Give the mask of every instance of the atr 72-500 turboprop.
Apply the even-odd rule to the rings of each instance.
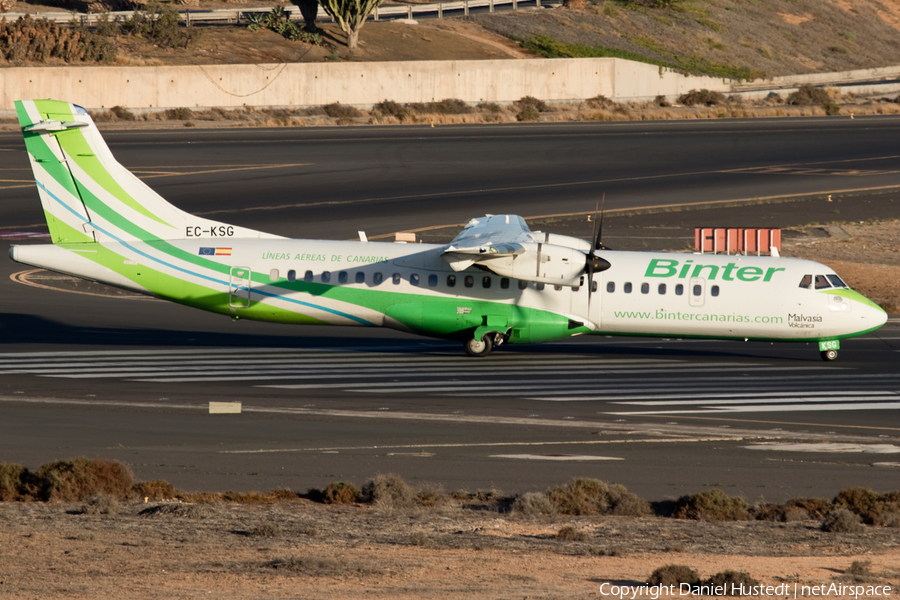
[[[888,317],[880,307],[848,287],[834,271],[821,263],[791,258],[610,251],[598,242],[530,230],[521,216],[490,215],[472,220],[452,242],[444,245],[290,239],[194,216],[174,207],[116,161],[85,109],[63,101],[31,100],[15,104],[53,244],[14,246],[9,253],[14,261],[133,290],[231,317],[287,323],[388,327],[432,337],[461,340],[470,356],[485,356],[500,344],[538,342],[584,334],[817,342],[823,360],[835,360],[841,339],[862,335],[883,326]]]

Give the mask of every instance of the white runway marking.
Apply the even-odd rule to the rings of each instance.
[[[573,455],[555,454],[551,455],[531,454],[500,454],[496,455],[490,455],[490,458],[529,460],[560,461],[572,461],[576,462],[599,461],[613,461],[624,460],[624,458],[586,455]]]
[[[742,446],[746,449],[757,450],[803,452],[828,453],[854,453],[877,454],[891,454],[900,453],[900,447],[888,444],[867,444],[845,443],[767,443]]]

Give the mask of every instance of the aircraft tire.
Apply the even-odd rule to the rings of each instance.
[[[833,361],[837,359],[838,355],[838,350],[825,350],[820,352],[822,360],[827,361]]]
[[[464,343],[464,348],[467,355],[473,357],[484,357],[491,353],[493,345],[489,335],[485,335],[481,340],[471,338]]]

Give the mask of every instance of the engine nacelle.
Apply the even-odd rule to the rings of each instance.
[[[586,254],[574,248],[544,243],[526,243],[521,245],[526,251],[514,256],[505,255],[478,261],[481,265],[500,275],[512,278],[555,285],[578,286],[585,267]]]
[[[593,248],[591,243],[582,239],[570,236],[563,235],[545,232],[531,232],[530,237],[536,242],[575,249],[580,251],[585,254],[590,254]]]

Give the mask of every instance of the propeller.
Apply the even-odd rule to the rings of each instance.
[[[611,264],[604,259],[596,255],[596,250],[604,250],[608,248],[601,243],[602,235],[603,206],[605,203],[605,191],[601,202],[596,209],[592,234],[592,249],[591,254],[587,255],[585,268],[588,278],[588,307],[590,310],[591,299],[594,287],[593,282],[593,277],[594,273],[604,271],[610,268]],[[596,216],[599,212],[599,218]]]

